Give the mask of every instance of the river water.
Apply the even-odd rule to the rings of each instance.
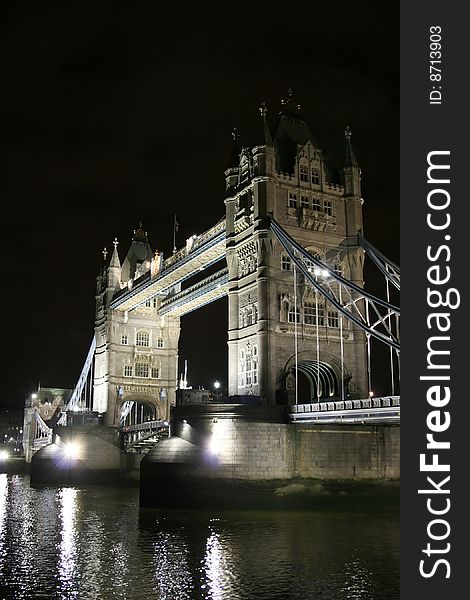
[[[75,599],[190,600],[195,599],[226,600],[335,600],[350,599],[373,600],[395,600],[399,598],[399,514],[377,510],[372,513],[351,511],[267,512],[139,511],[137,489],[92,487],[84,488],[60,487],[30,488],[28,476],[0,474],[0,597],[5,600],[36,599]]]

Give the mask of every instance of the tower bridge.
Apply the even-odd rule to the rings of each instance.
[[[291,422],[305,422],[308,412],[312,420],[332,418],[332,410],[342,414],[361,410],[360,421],[399,421],[399,397],[395,396],[399,369],[399,308],[390,300],[399,287],[400,269],[363,237],[361,171],[353,150],[349,127],[345,132],[345,155],[341,183],[332,179],[321,148],[316,143],[291,93],[274,122],[270,118],[264,105],[261,110],[261,136],[252,147],[242,147],[234,134],[232,158],[226,172],[225,217],[202,234],[189,238],[184,246],[167,258],[152,249],[142,225],[135,231],[128,252],[121,260],[116,239],[109,262],[105,250],[103,265],[97,277],[95,331],[88,358],[60,423],[66,425],[65,413],[90,411],[101,416],[106,426],[129,432],[129,426],[153,433],[145,424],[169,420],[178,387],[178,345],[182,316],[228,295],[228,398],[253,397],[264,407],[291,406]],[[371,401],[371,343],[374,339],[389,347],[393,405],[356,404]],[[364,289],[364,259],[367,255],[386,280],[387,299],[375,297]],[[48,434],[40,422],[41,446]],[[129,414],[137,415],[130,425]]]

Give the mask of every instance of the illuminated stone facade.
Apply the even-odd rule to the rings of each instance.
[[[140,228],[134,234],[130,248],[121,266],[116,241],[109,265],[104,267],[97,280],[95,331],[96,345],[94,368],[94,390],[93,407],[97,412],[105,414],[105,424],[115,426],[122,424],[127,406],[143,411],[137,420],[166,419],[169,415],[169,407],[175,404],[175,392],[177,385],[178,342],[180,331],[180,318],[172,315],[158,316],[161,298],[157,296],[149,299],[132,311],[113,310],[110,306],[113,297],[122,290],[132,289],[133,283],[148,272],[159,268],[160,256],[152,251],[145,232]]]
[[[293,268],[288,255],[269,229],[267,217],[271,215],[293,238],[325,264],[359,286],[363,287],[363,252],[358,245],[357,233],[363,231],[360,170],[351,147],[350,130],[346,131],[346,156],[341,184],[332,182],[321,149],[317,146],[292,96],[283,105],[276,125],[270,126],[266,109],[262,107],[264,130],[259,144],[251,148],[237,147],[236,135],[232,164],[226,172],[227,260],[229,271],[229,395],[258,395],[267,403],[293,401],[294,387],[294,329],[297,328],[298,364],[313,371],[320,362],[325,375],[317,388],[314,374],[308,391],[304,390],[298,401],[309,402],[321,397],[348,395],[355,397],[368,397],[365,334],[345,319],[341,322],[337,310],[328,304],[299,276],[295,303],[294,296]],[[340,327],[343,334],[343,351],[340,350]]]

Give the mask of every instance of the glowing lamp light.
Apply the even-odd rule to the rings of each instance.
[[[31,396],[32,399],[37,399],[37,394],[35,393],[34,392]]]
[[[374,395],[374,392],[373,391],[369,391],[369,396],[371,399]]]
[[[214,434],[212,434],[208,444],[208,449],[210,453],[214,455],[218,455],[220,453],[221,447],[221,442],[220,437]]]
[[[221,385],[219,381],[215,381],[214,383],[214,387],[217,391],[219,389]]]
[[[0,461],[4,461],[8,459],[9,455],[8,451],[6,450],[0,450]]]
[[[79,444],[75,442],[69,442],[64,445],[64,453],[65,457],[72,460],[72,459],[76,459],[80,456],[81,448]]]

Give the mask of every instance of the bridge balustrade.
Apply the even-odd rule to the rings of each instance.
[[[344,401],[334,401],[304,404],[292,405],[290,409],[292,413],[303,413],[314,412],[333,411],[356,410],[368,408],[377,408],[400,407],[400,396],[388,396],[371,399],[364,399]]]

